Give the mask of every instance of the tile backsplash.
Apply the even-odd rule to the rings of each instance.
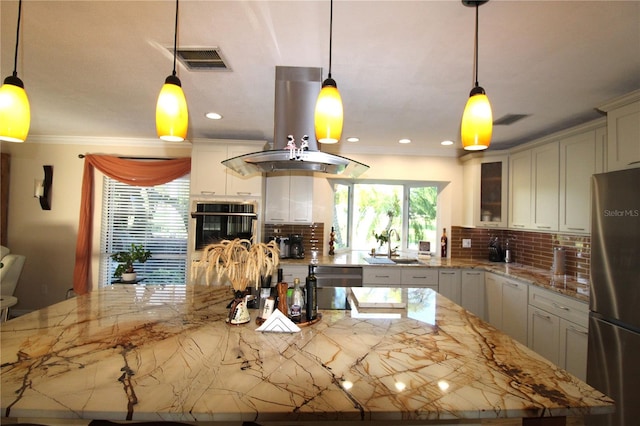
[[[503,230],[479,228],[467,228],[454,226],[451,230],[449,241],[451,257],[455,259],[466,260],[475,260],[488,259],[488,245],[491,237],[495,236],[499,238],[502,248],[508,239],[516,263],[543,269],[551,269],[553,262],[553,251],[555,247],[563,247],[566,252],[566,274],[576,278],[583,279],[589,279],[591,240],[589,235],[578,235],[558,233],[542,233],[530,231]],[[462,248],[462,239],[471,239],[471,248]]]
[[[287,237],[292,234],[298,234],[303,236],[303,245],[305,253],[305,257],[311,257],[311,251],[316,249],[321,256],[324,250],[324,223],[313,223],[311,224],[304,225],[290,224],[265,224],[263,233],[265,242],[269,240],[272,237]]]

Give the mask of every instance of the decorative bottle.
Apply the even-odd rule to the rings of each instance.
[[[290,317],[292,321],[297,323],[301,322],[302,315],[302,311],[304,307],[304,295],[302,290],[300,286],[300,279],[295,277],[294,282],[294,286],[291,305],[290,308]]]
[[[443,232],[441,238],[441,258],[446,258],[447,256],[448,243],[448,239],[446,233],[446,228],[443,228]]]
[[[309,265],[309,274],[306,279],[306,286],[305,290],[306,302],[306,308],[305,310],[306,314],[305,321],[314,321],[317,317],[317,279],[314,272],[314,265]]]

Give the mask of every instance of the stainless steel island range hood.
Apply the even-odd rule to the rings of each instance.
[[[276,70],[275,93],[275,113],[273,149],[246,154],[223,161],[222,164],[242,175],[248,175],[265,172],[290,171],[300,171],[319,172],[347,177],[357,177],[366,171],[369,166],[345,157],[320,151],[315,137],[314,120],[315,103],[322,84],[322,68],[290,67],[277,66]]]

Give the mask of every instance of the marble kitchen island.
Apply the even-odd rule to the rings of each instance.
[[[506,418],[525,418],[524,424],[563,424],[563,417],[613,412],[613,401],[430,289],[393,290],[403,303],[385,309],[374,306],[352,311],[323,311],[322,320],[295,333],[259,333],[254,322],[237,327],[225,324],[230,293],[221,287],[113,285],[3,323],[1,330],[1,403],[2,417],[40,419],[171,420],[175,421],[222,422],[369,422],[381,424],[420,424]]]

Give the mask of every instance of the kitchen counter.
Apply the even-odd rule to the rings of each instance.
[[[296,422],[333,421],[373,421],[401,423],[502,418],[531,418],[539,425],[549,421],[563,423],[563,417],[613,412],[612,400],[430,289],[401,289],[404,306],[391,303],[376,309],[376,302],[387,297],[376,292],[363,311],[322,311],[322,320],[295,333],[261,333],[254,322],[234,327],[225,323],[231,292],[226,287],[191,286],[112,285],[8,321],[1,327],[1,405],[3,417],[133,420]]]
[[[554,275],[550,270],[546,270],[516,263],[492,262],[485,260],[463,260],[434,258],[424,259],[419,259],[419,263],[409,264],[370,264],[365,259],[370,255],[365,252],[354,251],[345,253],[339,253],[333,256],[319,256],[318,265],[359,266],[382,268],[395,268],[400,267],[421,268],[438,268],[479,269],[523,281],[529,284],[545,288],[587,303],[589,302],[589,283],[584,280],[577,280],[573,277],[565,275]],[[302,265],[308,265],[311,259],[282,259],[281,264]]]

